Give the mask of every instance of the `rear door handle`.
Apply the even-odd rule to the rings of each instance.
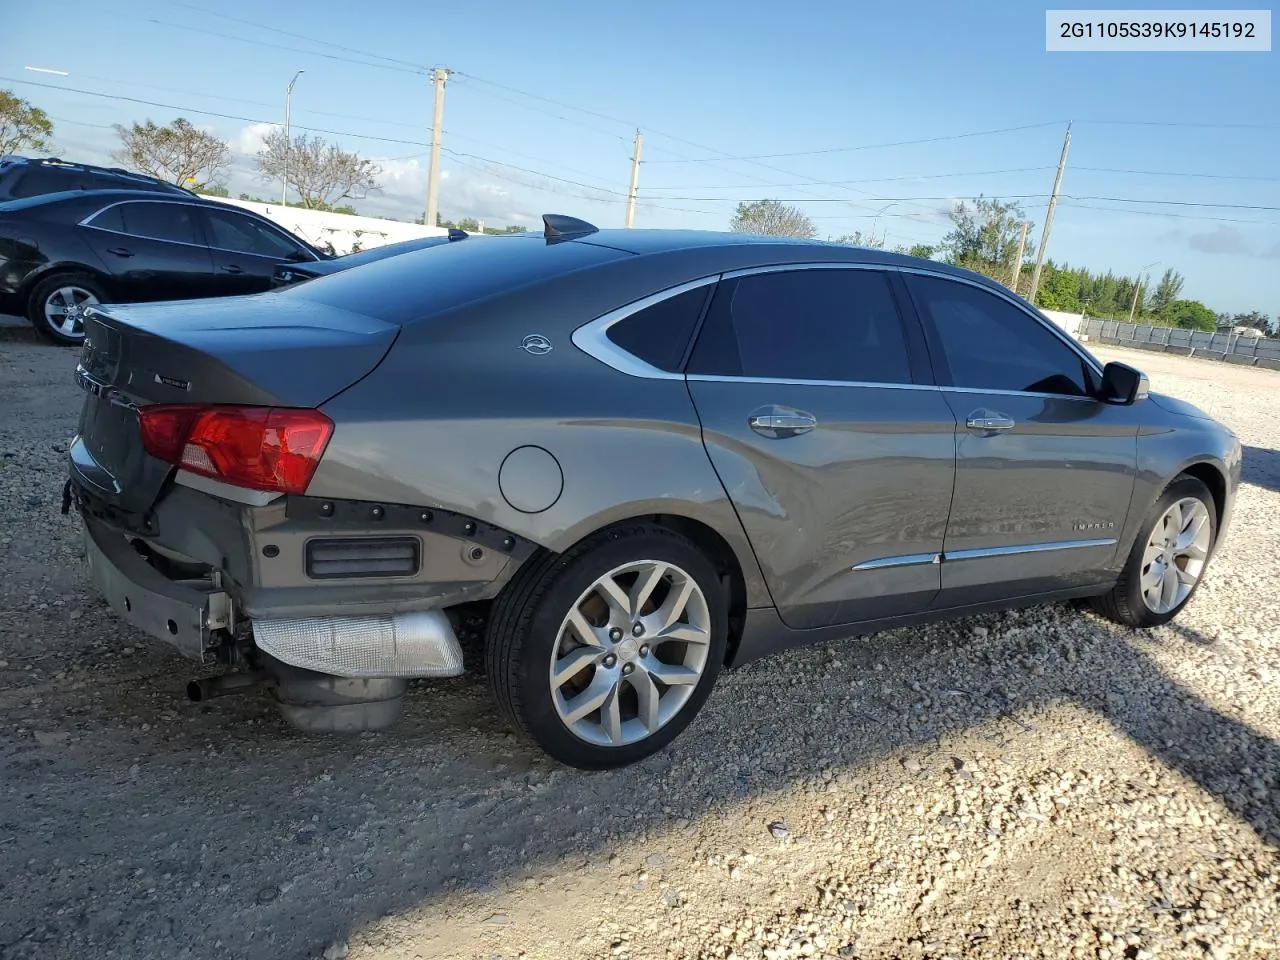
[[[114,255],[126,258],[134,256],[132,251],[123,247],[114,247],[108,249],[108,252]]]
[[[760,409],[749,416],[748,423],[752,430],[768,438],[783,438],[809,432],[817,426],[817,418],[809,413],[788,408],[774,406]]]
[[[993,413],[986,411],[980,411],[972,414],[967,418],[966,425],[968,429],[981,432],[1009,430],[1015,426],[1015,420],[1003,414]]]
[[[230,274],[242,274],[243,270],[240,266],[232,264],[223,266],[223,271]]]

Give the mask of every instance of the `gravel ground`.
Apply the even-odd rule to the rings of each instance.
[[[417,684],[402,723],[388,733],[345,739],[303,736],[288,729],[265,702],[247,696],[191,705],[181,696],[190,665],[119,623],[88,589],[75,520],[58,515],[63,453],[78,411],[71,352],[41,345],[23,328],[0,329],[0,893],[0,958],[263,958],[786,958],[1275,957],[1280,955],[1280,630],[1280,374],[1146,354],[1133,355],[1158,387],[1203,406],[1233,426],[1248,447],[1236,520],[1203,588],[1176,625],[1137,635],[1068,606],[983,617],[790,653],[726,674],[702,715],[669,751],[627,770],[590,776],[545,762],[507,734],[482,688],[468,680]]]

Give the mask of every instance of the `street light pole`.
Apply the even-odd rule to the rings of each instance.
[[[1141,268],[1138,282],[1135,289],[1130,308],[1128,322],[1133,323],[1138,296],[1145,281],[1145,274],[1148,269],[1161,263],[1160,261],[1156,261]]]
[[[287,205],[288,171],[292,146],[291,141],[291,100],[294,87],[298,79],[306,70],[300,69],[296,73],[288,85],[286,93],[285,112],[285,139],[283,160],[282,207]]]

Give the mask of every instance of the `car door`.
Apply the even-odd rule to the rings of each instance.
[[[792,628],[809,628],[876,619],[925,609],[940,590],[939,564],[954,479],[954,419],[944,398],[930,380],[922,334],[913,317],[906,323],[898,307],[900,281],[881,270],[824,264],[725,275],[715,291],[686,369],[688,387],[702,425],[704,445],[752,543],[781,619]]]
[[[1117,551],[1134,484],[1139,408],[1104,403],[1093,397],[1101,376],[1091,359],[1049,323],[1012,297],[966,280],[908,272],[904,275],[927,332],[939,382],[958,423],[956,484],[943,554],[941,607],[1030,595],[1104,581]]]
[[[318,259],[282,230],[257,218],[228,207],[203,207],[217,282],[225,294],[250,294],[270,289],[275,268],[283,261],[312,262]]]
[[[79,231],[112,277],[115,296],[122,301],[154,301],[210,296],[213,277],[213,264],[200,229],[195,204],[150,199],[111,203],[81,223]]]

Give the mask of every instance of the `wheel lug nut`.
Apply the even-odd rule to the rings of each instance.
[[[623,666],[622,671],[623,675],[630,675],[634,669],[634,664],[628,663]]]
[[[637,637],[642,636],[645,631],[644,625],[640,622],[637,621],[633,626],[632,631],[633,635]]]
[[[609,636],[612,641],[616,642],[622,640],[623,633],[620,628],[614,627],[609,630]]]
[[[615,666],[617,659],[615,655],[609,654],[603,659],[603,665],[607,668],[611,668]]]
[[[639,656],[647,656],[650,648],[648,644],[642,644],[639,649]]]

